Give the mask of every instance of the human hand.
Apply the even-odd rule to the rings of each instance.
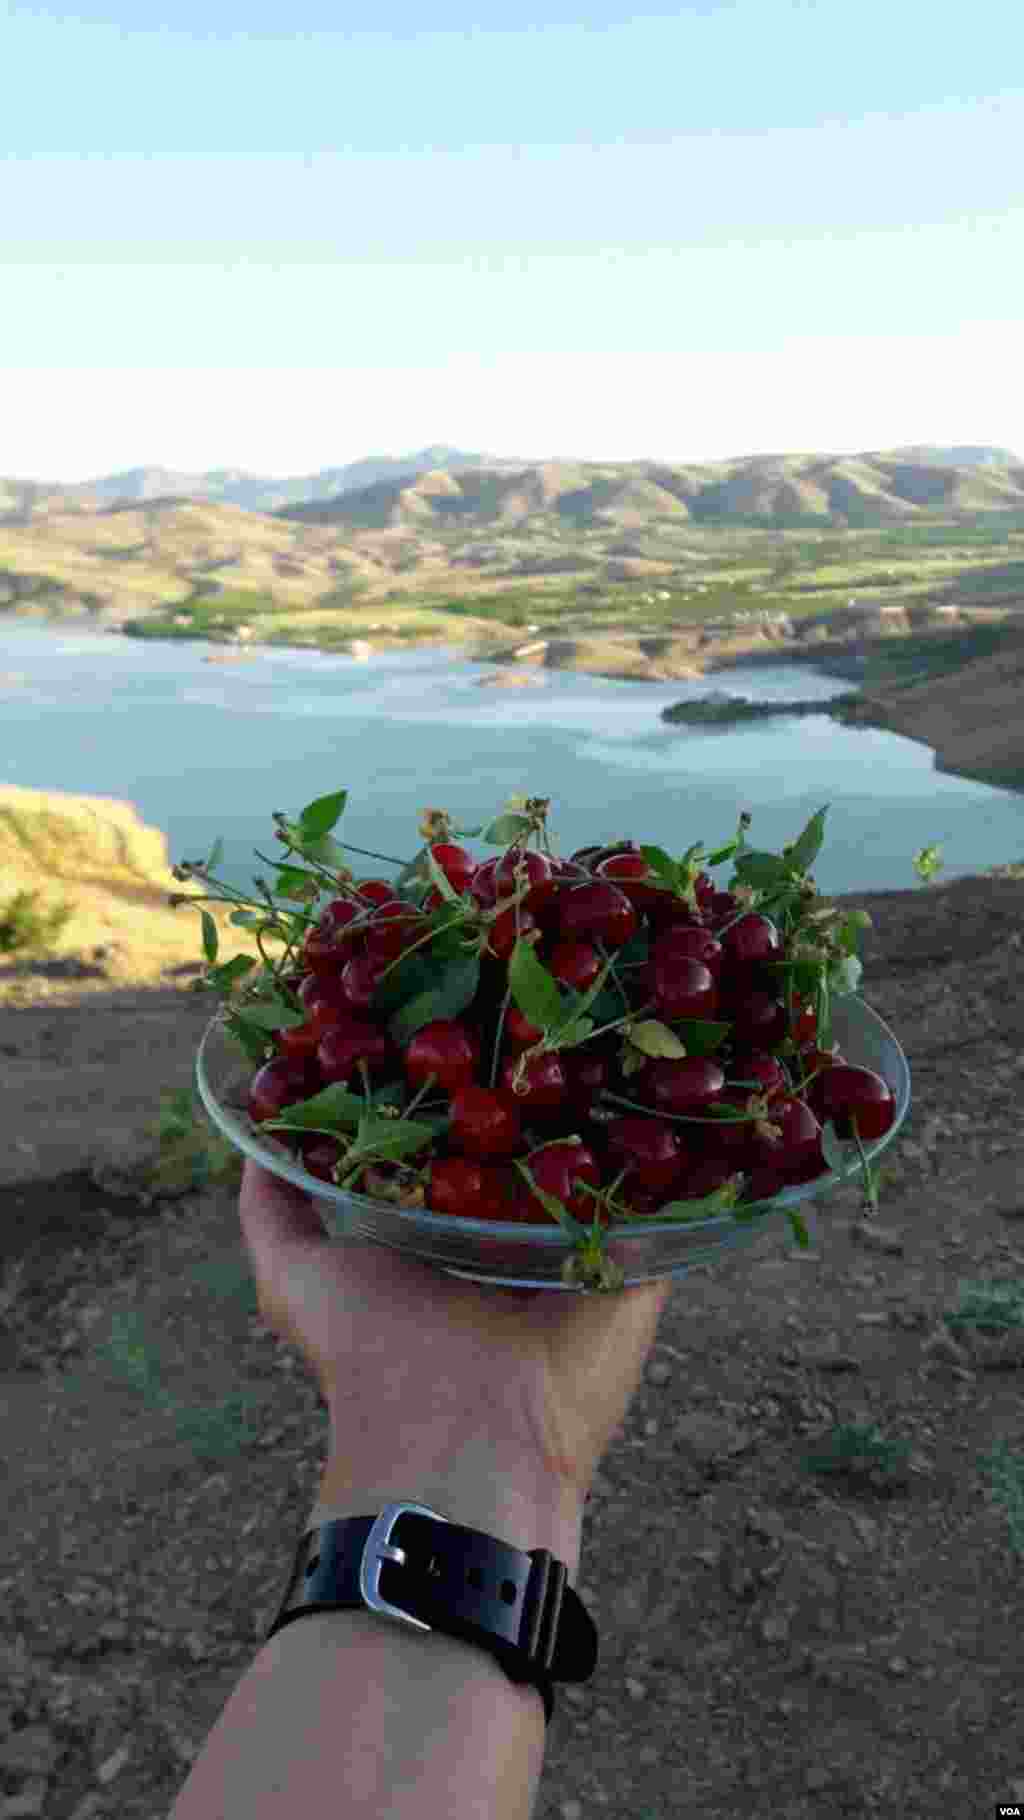
[[[299,1349],[317,1378],[329,1413],[331,1443],[317,1510],[334,1515],[366,1513],[389,1497],[446,1502],[464,1526],[496,1530],[516,1548],[548,1547],[573,1570],[583,1504],[592,1476],[624,1416],[639,1379],[672,1284],[668,1278],[611,1294],[499,1289],[449,1277],[434,1265],[368,1241],[330,1239],[309,1196],[247,1159],[240,1194],[241,1228],[253,1269],[261,1315],[268,1326]]]

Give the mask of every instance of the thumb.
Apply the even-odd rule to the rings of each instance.
[[[309,1194],[247,1158],[244,1167],[239,1202],[239,1212],[243,1236],[254,1262],[264,1269],[276,1259],[282,1261],[288,1251],[307,1249],[311,1242],[326,1241],[327,1234],[320,1216]]]

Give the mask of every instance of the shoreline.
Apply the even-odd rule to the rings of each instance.
[[[448,650],[453,661],[491,666],[492,674],[480,682],[516,688],[539,678],[545,670],[572,670],[613,680],[664,683],[701,680],[741,669],[809,666],[818,673],[854,683],[855,690],[830,706],[830,697],[812,703],[766,704],[760,713],[735,718],[767,718],[771,712],[824,713],[846,726],[869,726],[912,739],[932,751],[934,770],[1014,793],[1024,792],[1024,727],[1020,725],[1019,702],[1024,680],[1024,625],[1008,627],[991,655],[966,652],[957,663],[959,642],[953,629],[925,638],[894,633],[873,638],[851,625],[846,637],[815,637],[813,644],[725,627],[722,639],[711,639],[698,621],[685,629],[677,624],[655,634],[630,627],[603,628],[571,638],[526,635],[512,643],[504,636],[452,642],[453,629],[428,629],[403,637],[381,631],[370,639],[348,636],[338,644],[244,640],[232,634],[154,638],[153,642],[209,645],[205,660],[213,664],[241,661],[254,652],[294,651],[364,662],[383,652],[422,649]],[[19,623],[34,622],[52,630],[145,640],[149,635],[109,623],[98,625],[89,612],[65,614],[37,608],[27,611],[7,609]],[[907,675],[907,644],[921,657],[921,668]],[[701,723],[725,730],[732,722],[718,715]]]

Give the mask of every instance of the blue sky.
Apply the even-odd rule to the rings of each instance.
[[[281,475],[442,441],[506,456],[697,460],[786,449],[854,450],[912,441],[997,442],[1023,452],[1024,86],[1024,25],[1018,1],[743,0],[655,7],[632,19],[615,0],[525,0],[513,7],[438,0],[428,13],[404,0],[374,10],[310,4],[280,6],[175,0],[170,27],[148,0],[104,0],[69,17],[30,6],[0,7],[0,66],[5,74],[0,156],[0,474],[71,480],[150,461],[187,469],[232,465]]]

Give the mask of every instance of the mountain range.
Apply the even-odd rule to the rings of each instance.
[[[189,474],[156,466],[140,467],[73,484],[0,478],[0,524],[17,525],[54,512],[97,512],[188,501],[234,506],[248,512],[380,528],[427,520],[497,522],[538,508],[568,519],[586,519],[623,509],[695,518],[862,517],[867,513],[892,521],[926,510],[996,510],[1024,505],[1021,459],[1008,450],[989,446],[915,446],[851,456],[781,454],[742,457],[710,463],[606,462],[498,457],[440,444],[398,457],[372,455],[306,476],[278,479],[229,468]]]

